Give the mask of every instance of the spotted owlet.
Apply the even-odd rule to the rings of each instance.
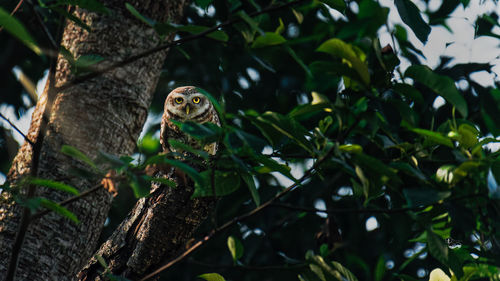
[[[219,117],[210,100],[204,95],[198,92],[194,86],[186,86],[177,88],[170,92],[165,101],[164,110],[161,123],[160,142],[164,152],[180,152],[169,145],[168,140],[173,139],[197,149],[201,149],[199,142],[179,129],[171,120],[183,122],[190,121],[198,123],[203,123],[210,122],[220,126]],[[203,146],[203,150],[207,151],[210,155],[215,155],[217,148],[216,142]]]

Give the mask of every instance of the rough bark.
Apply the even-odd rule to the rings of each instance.
[[[125,277],[132,280],[136,280],[155,269],[159,263],[172,259],[185,250],[185,245],[192,236],[197,227],[203,222],[212,209],[215,202],[213,198],[197,198],[191,199],[194,183],[178,173],[171,171],[167,177],[177,183],[176,189],[156,184],[147,198],[143,198],[138,201],[133,209],[108,240],[101,247],[95,255],[102,257],[109,268],[104,269],[94,256],[79,274],[79,280],[85,281],[94,280],[105,280],[104,272]]]
[[[10,183],[19,183],[25,177],[31,175],[67,183],[83,191],[96,184],[99,179],[86,179],[74,176],[71,172],[72,167],[84,165],[59,152],[64,144],[73,146],[92,158],[100,151],[118,155],[132,154],[137,139],[147,116],[147,110],[167,51],[156,53],[115,70],[57,93],[50,91],[50,87],[58,87],[73,79],[69,63],[60,56],[57,61],[55,76],[55,85],[48,85],[38,102],[32,117],[28,138],[37,144],[33,147],[28,143],[23,144],[13,162],[8,178]],[[68,208],[78,216],[81,224],[76,224],[52,212],[29,224],[20,250],[15,280],[72,280],[92,255],[111,203],[111,196],[103,189],[89,196],[71,203]],[[108,15],[98,14],[75,7],[73,14],[92,28],[90,33],[71,22],[67,22],[61,44],[77,58],[86,54],[97,54],[109,61],[119,61],[129,56],[156,46],[158,42],[153,30],[132,16],[125,8],[125,2],[131,3],[143,14],[160,21],[168,19],[175,22],[180,18],[185,1],[162,0],[154,1],[107,0],[102,2],[114,13]],[[9,193],[3,192],[0,201],[0,279],[4,280],[13,251],[13,247],[25,209],[14,201]],[[37,187],[34,195],[60,201],[70,197],[64,193]],[[49,99],[49,92],[55,95]]]

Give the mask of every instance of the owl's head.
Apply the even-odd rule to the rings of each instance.
[[[212,104],[207,98],[206,96],[198,92],[194,86],[186,86],[177,88],[170,92],[165,101],[165,112],[168,112],[169,117],[175,120],[182,121],[192,121],[199,122],[206,119],[206,114],[211,111]]]

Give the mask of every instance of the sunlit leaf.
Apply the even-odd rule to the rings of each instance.
[[[367,65],[360,60],[358,55],[350,44],[346,43],[338,38],[334,38],[326,41],[320,45],[317,49],[317,51],[324,52],[336,57],[346,60],[350,67],[356,70],[363,82],[367,85],[370,83],[370,76],[369,71]]]
[[[451,280],[449,276],[444,273],[440,268],[437,268],[432,270],[429,276],[429,281],[449,281]]]
[[[207,281],[225,281],[224,277],[217,273],[206,273],[204,274],[198,276],[198,277]]]
[[[252,48],[260,48],[269,46],[273,46],[282,44],[286,42],[286,39],[280,35],[276,33],[271,32],[267,32],[260,36],[259,36],[253,41]]]
[[[452,141],[448,137],[441,134],[440,133],[418,128],[414,128],[410,130],[426,138],[435,143],[447,146],[451,148],[453,148],[454,147]]]
[[[243,251],[244,251],[243,245],[239,239],[233,236],[229,236],[227,240],[227,245],[232,257],[233,261],[235,262],[240,259],[243,255]]]
[[[358,280],[354,274],[348,269],[338,262],[334,261],[331,262],[331,263],[335,269],[339,271],[343,277],[342,281],[343,280],[352,281],[358,281]]]

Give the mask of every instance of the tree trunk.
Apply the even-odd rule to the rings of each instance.
[[[80,281],[103,280],[102,273],[106,272],[133,280],[137,280],[155,269],[160,263],[168,261],[174,258],[185,250],[185,246],[195,230],[205,219],[214,206],[215,201],[213,197],[196,198],[191,199],[194,189],[194,183],[178,172],[171,170],[168,176],[158,175],[169,179],[175,182],[177,186],[173,188],[158,184],[154,184],[151,193],[148,197],[140,199],[128,216],[101,247],[96,254],[105,261],[107,268],[103,268],[95,256],[93,257],[78,276]]]
[[[98,183],[100,179],[86,179],[72,175],[71,168],[84,167],[82,163],[61,153],[62,145],[72,145],[93,159],[100,151],[118,155],[128,155],[132,153],[146,117],[148,109],[166,53],[164,50],[59,92],[54,92],[54,86],[59,87],[74,78],[70,64],[59,55],[53,86],[49,81],[44,92],[38,102],[33,115],[28,137],[35,145],[25,142],[14,160],[8,176],[8,182],[20,184],[22,178],[32,176],[64,182],[83,191]],[[57,214],[51,213],[31,222],[29,213],[6,192],[2,192],[0,208],[0,279],[5,279],[9,266],[13,268],[13,254],[19,253],[14,280],[72,280],[93,254],[113,197],[102,189],[66,206],[79,217],[80,223],[76,224]],[[73,14],[87,24],[92,31],[88,32],[72,22],[68,22],[64,31],[61,44],[76,58],[88,54],[101,55],[108,62],[118,61],[156,46],[159,41],[153,30],[132,16],[125,8],[125,2],[131,3],[142,14],[159,21],[169,20],[175,22],[180,19],[185,1],[162,0],[154,1],[129,1],[107,0],[102,2],[113,12],[109,15],[98,14],[79,8],[74,9]],[[68,194],[44,188],[22,187],[24,194],[44,197],[58,202],[68,198]]]

